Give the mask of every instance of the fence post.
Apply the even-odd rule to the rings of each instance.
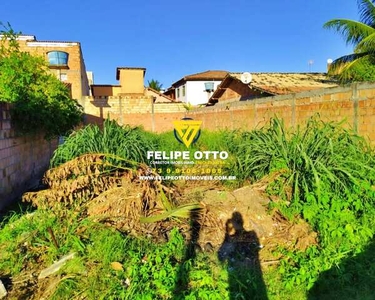
[[[358,135],[358,125],[359,119],[358,121],[359,115],[359,110],[358,99],[359,101],[358,92],[358,85],[357,83],[353,83],[351,86],[352,92],[351,100],[353,101],[354,114],[353,119],[353,126],[354,130]]]

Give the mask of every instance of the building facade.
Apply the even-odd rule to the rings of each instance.
[[[82,52],[81,46],[79,42],[53,41],[38,41],[35,36],[29,35],[20,35],[18,39],[20,50],[35,55],[44,57],[48,62],[49,68],[52,73],[63,82],[65,83],[70,90],[72,98],[79,100],[83,97],[90,95],[89,81]],[[92,73],[89,73],[92,79],[93,77]]]
[[[97,84],[91,85],[92,96],[96,99],[107,99],[110,97],[131,96],[134,97],[147,97],[151,99],[156,103],[165,103],[174,102],[173,99],[157,91],[150,88],[144,86],[144,80],[146,69],[139,67],[118,67],[116,70],[116,78],[119,82],[119,85]]]
[[[227,71],[210,70],[203,72],[185,76],[173,84],[165,93],[166,95],[170,96],[177,101],[193,105],[202,105],[207,104],[212,94],[217,88],[218,86],[228,73]]]

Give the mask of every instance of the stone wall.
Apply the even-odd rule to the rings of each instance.
[[[54,150],[57,146],[57,140],[48,142],[44,139],[42,134],[34,135],[17,136],[12,128],[9,111],[10,105],[5,103],[0,103],[0,210],[6,205],[21,195],[24,191],[37,185],[43,174],[48,167],[50,158]]]

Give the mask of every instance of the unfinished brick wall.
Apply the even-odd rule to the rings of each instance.
[[[57,145],[57,140],[48,142],[44,139],[42,134],[37,135],[17,136],[11,127],[11,123],[9,111],[10,105],[5,103],[0,103],[0,210],[6,205],[22,194],[26,190],[36,185],[39,181],[44,172],[48,168],[50,158]]]
[[[152,104],[152,97],[150,96],[139,95],[139,96],[124,95],[120,96],[109,97],[106,99],[99,99],[91,97],[85,97],[79,102],[84,108],[86,123],[102,124],[105,118],[109,117],[111,119],[117,120],[119,124],[128,124],[134,126],[143,126],[146,130],[159,132],[173,130],[173,125],[172,121],[182,119],[186,114],[186,110],[181,103],[156,103]]]
[[[173,130],[172,121],[188,116],[203,121],[202,128],[211,130],[230,129],[245,129],[250,130],[267,124],[272,117],[277,116],[283,118],[286,125],[290,127],[305,123],[307,119],[317,113],[326,121],[346,121],[345,126],[352,128],[361,135],[368,137],[375,145],[375,84],[362,83],[340,87],[318,90],[289,95],[261,98],[245,101],[232,101],[228,100],[211,107],[207,107],[186,111],[182,104],[174,103],[156,103],[153,108],[149,96],[134,96],[110,97],[106,99],[95,100],[87,96],[81,103],[84,107],[87,118],[87,122],[100,123],[108,116],[117,120],[120,124],[141,125],[147,130],[159,132]]]
[[[263,98],[246,101],[239,101],[219,103],[214,106],[201,108],[188,112],[188,116],[198,120],[203,120],[202,127],[206,129],[214,130],[225,129],[245,129],[249,130],[260,127],[268,123],[270,119],[275,116],[282,118],[288,127],[293,127],[306,122],[308,118],[318,113],[323,121],[345,121],[345,126],[353,129],[361,135],[370,139],[371,143],[375,144],[375,84],[362,83],[343,87],[332,88],[289,95]]]

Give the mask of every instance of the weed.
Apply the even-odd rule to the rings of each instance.
[[[109,161],[115,165],[123,163],[126,160],[138,162],[146,162],[147,158],[146,154],[148,150],[154,149],[155,145],[153,141],[152,134],[146,132],[140,128],[127,126],[119,126],[116,122],[107,119],[104,123],[102,131],[97,125],[89,125],[75,132],[65,140],[63,144],[58,147],[51,160],[51,166],[56,167],[81,155],[88,153],[99,153],[110,154],[124,159],[119,162],[114,158]]]

